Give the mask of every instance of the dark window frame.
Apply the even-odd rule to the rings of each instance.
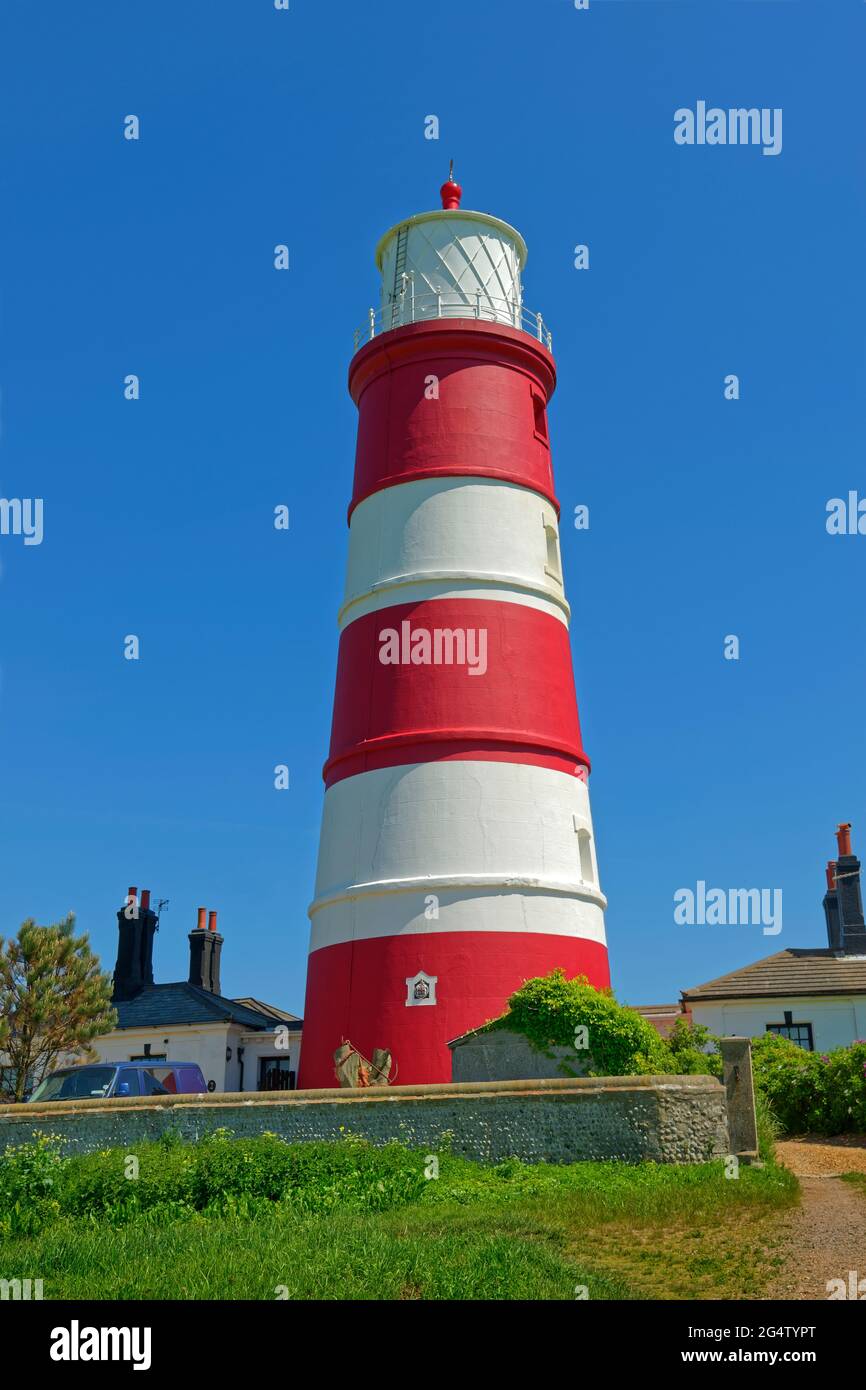
[[[814,1051],[813,1023],[800,1022],[796,1023],[788,1019],[782,1023],[769,1023],[765,1025],[765,1032],[784,1037],[808,1051]],[[805,1038],[791,1035],[796,1034],[804,1034]]]
[[[261,1091],[282,1089],[287,1090],[296,1090],[296,1070],[288,1066],[290,1059],[284,1055],[259,1056],[258,1090]],[[289,1084],[285,1087],[266,1087],[264,1083],[267,1065],[271,1063],[277,1063],[280,1074],[289,1077]]]
[[[543,396],[534,388],[530,386],[533,412],[533,430],[534,438],[540,441],[549,449],[550,445],[546,412],[546,402]]]

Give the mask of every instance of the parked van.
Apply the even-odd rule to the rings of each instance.
[[[44,1078],[29,1097],[30,1103],[81,1099],[97,1099],[113,1097],[206,1093],[208,1087],[198,1064],[166,1061],[139,1061],[128,1063],[102,1063],[60,1068]]]

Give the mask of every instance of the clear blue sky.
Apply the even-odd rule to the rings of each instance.
[[[196,906],[218,907],[225,934],[223,985],[300,1011],[335,663],[356,417],[344,385],[353,329],[375,298],[374,243],[395,220],[433,206],[453,154],[466,205],[512,221],[529,242],[525,301],[551,321],[560,383],[550,414],[576,669],[616,990],[626,1002],[652,1002],[784,946],[825,944],[820,898],[836,820],[854,821],[855,845],[866,851],[865,537],[830,538],[824,529],[827,498],[866,491],[864,456],[864,158],[862,107],[866,6],[861,2],[599,0],[577,13],[570,0],[437,0],[437,4],[295,0],[284,14],[266,0],[135,0],[119,5],[6,0],[0,25],[3,359],[0,494],[45,499],[43,545],[1,540],[0,933],[74,911],[112,968],[116,909],[129,882],[171,899],[157,943],[157,978],[183,978]],[[757,927],[676,927],[672,894],[700,879],[714,886],[782,888],[785,930],[769,939]],[[696,104],[783,108],[783,151],[674,145],[673,112]],[[589,533],[566,524],[577,503],[591,506]],[[273,246],[290,245],[291,271],[273,270]],[[291,790],[273,790],[274,764],[290,765]],[[572,269],[577,242],[590,244],[590,272]],[[141,401],[123,400],[123,378],[140,374]],[[123,660],[123,637],[140,635],[141,661]],[[276,504],[292,509],[288,534],[271,527]],[[741,377],[741,400],[723,400],[725,374]],[[741,638],[740,662],[722,659],[727,633]],[[141,140],[123,140],[123,118],[140,116]],[[423,139],[425,115],[441,120],[439,143]]]

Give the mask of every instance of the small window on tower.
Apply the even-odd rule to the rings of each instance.
[[[534,431],[535,437],[544,443],[548,445],[548,435],[545,402],[542,396],[538,394],[533,389],[532,396],[534,423]]]
[[[554,523],[544,516],[543,521],[545,536],[546,550],[545,573],[561,585],[562,581],[560,552],[557,529]]]
[[[575,816],[575,827],[577,835],[581,880],[587,883],[594,883],[594,877],[591,846],[591,837],[589,831],[584,827],[579,825]]]
[[[427,975],[423,970],[416,975],[405,979],[407,993],[405,1001],[406,1006],[436,1006],[436,987],[439,977]]]

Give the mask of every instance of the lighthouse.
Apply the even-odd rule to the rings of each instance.
[[[348,386],[359,416],[333,717],[311,928],[300,1086],[335,1086],[333,1053],[346,1040],[368,1058],[376,1047],[391,1050],[393,1083],[414,1084],[450,1081],[449,1040],[498,1015],[521,982],[559,967],[602,988],[609,983],[601,890],[573,676],[547,410],[557,380],[550,331],[543,317],[523,306],[522,274],[528,252],[519,232],[494,215],[462,209],[453,173],[441,189],[442,208],[414,215],[387,230],[376,248],[382,300],[356,335]]]

